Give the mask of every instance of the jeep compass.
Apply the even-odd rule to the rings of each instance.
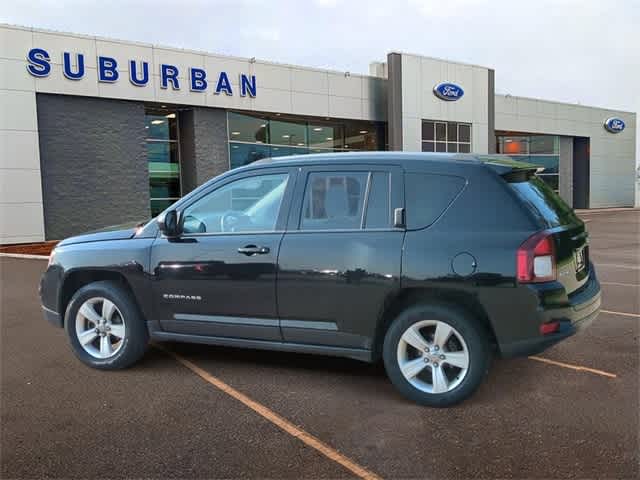
[[[588,235],[584,224],[565,203],[537,174],[538,167],[499,156],[373,152],[311,155],[262,160],[222,174],[192,191],[151,221],[136,228],[109,229],[66,239],[54,249],[40,285],[44,317],[66,331],[73,351],[81,361],[97,369],[117,369],[131,365],[142,357],[149,342],[175,341],[338,356],[370,362],[382,360],[391,381],[402,395],[425,406],[450,406],[470,396],[483,381],[493,356],[511,357],[534,354],[570,336],[599,315],[600,286],[589,258]]]

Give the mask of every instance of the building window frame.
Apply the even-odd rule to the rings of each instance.
[[[177,109],[169,109],[149,107],[145,109],[145,117],[153,115],[169,118],[168,115],[174,115],[175,123],[175,138],[171,138],[171,129],[169,129],[169,138],[164,139],[145,136],[145,145],[152,143],[159,144],[165,144],[170,146],[175,145],[175,152],[178,168],[178,185],[179,189],[178,196],[160,197],[151,197],[151,177],[153,172],[149,161],[147,158],[149,181],[149,194],[150,192],[149,205],[153,217],[153,211],[151,206],[153,201],[170,201],[174,203],[182,197],[184,191],[182,171],[182,162],[180,144],[180,130],[179,113]]]
[[[449,153],[471,153],[472,149],[472,123],[424,119],[421,122],[421,150],[424,152]],[[461,127],[468,127],[468,141],[461,139]]]

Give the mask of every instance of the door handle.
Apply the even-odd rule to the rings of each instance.
[[[244,254],[248,256],[262,254],[268,254],[270,251],[269,247],[250,245],[238,248],[238,253]]]

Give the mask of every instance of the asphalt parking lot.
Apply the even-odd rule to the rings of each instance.
[[[81,365],[72,354],[63,332],[42,320],[36,287],[46,261],[0,258],[1,478],[67,477],[242,478],[346,478],[350,477],[421,478],[639,478],[640,211],[584,212],[591,238],[591,252],[603,289],[603,312],[588,330],[544,352],[538,359],[496,360],[485,384],[470,401],[451,409],[429,409],[407,402],[394,391],[381,366],[334,358],[167,343],[165,351],[152,347],[140,365],[122,372],[100,372]]]

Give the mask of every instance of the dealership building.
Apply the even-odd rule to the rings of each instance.
[[[109,225],[152,216],[215,175],[265,157],[322,152],[389,150],[468,153],[502,153],[545,167],[541,175],[572,207],[581,208],[633,206],[636,200],[636,113],[495,94],[495,72],[490,68],[395,52],[371,64],[368,76],[159,46],[0,24],[0,244],[53,240]]]

